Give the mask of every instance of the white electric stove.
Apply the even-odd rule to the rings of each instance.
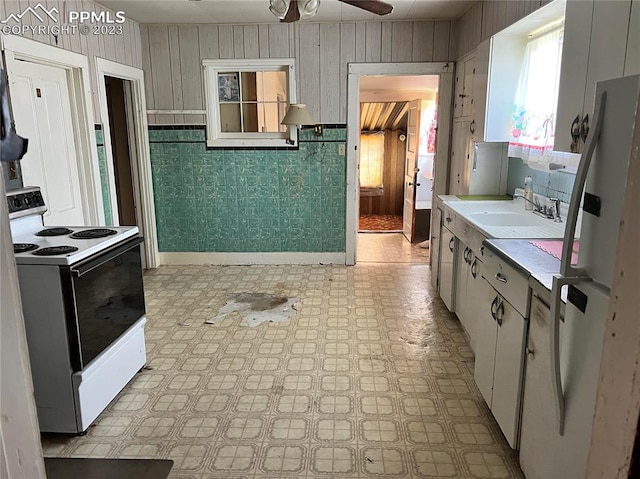
[[[83,433],[146,362],[144,327],[146,321],[140,246],[143,241],[136,227],[43,226],[43,214],[47,210],[38,187],[7,192],[7,201],[19,279],[40,430],[46,432]]]

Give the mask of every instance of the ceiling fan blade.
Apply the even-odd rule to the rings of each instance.
[[[370,12],[381,16],[386,15],[392,12],[394,7],[390,4],[379,0],[337,0],[339,1],[365,10]]]
[[[297,22],[300,18],[300,14],[297,3],[297,0],[291,0],[288,10],[285,17],[281,19],[281,22],[286,23]]]

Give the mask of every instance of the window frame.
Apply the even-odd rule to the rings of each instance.
[[[218,73],[236,72],[283,71],[287,72],[287,106],[296,102],[296,82],[295,59],[291,58],[279,58],[275,59],[244,59],[240,60],[228,59],[204,59],[202,63],[204,75],[207,143],[207,147],[297,147],[297,127],[289,126],[286,132],[279,133],[243,132],[222,132],[220,125],[220,104],[218,94]]]

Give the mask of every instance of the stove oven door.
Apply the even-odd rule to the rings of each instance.
[[[84,368],[123,334],[139,319],[145,314],[145,309],[140,245],[144,238],[137,237],[113,248],[104,253],[72,266],[69,271],[74,300],[72,306],[75,310],[71,316],[75,318],[76,324],[70,326],[77,330],[79,358],[75,358],[74,369],[79,370]]]

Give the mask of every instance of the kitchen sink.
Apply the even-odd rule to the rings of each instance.
[[[490,226],[509,226],[513,227],[522,226],[538,226],[545,223],[545,219],[536,216],[531,213],[496,212],[485,212],[481,213],[476,213],[468,214],[467,216],[471,221],[481,225]]]

